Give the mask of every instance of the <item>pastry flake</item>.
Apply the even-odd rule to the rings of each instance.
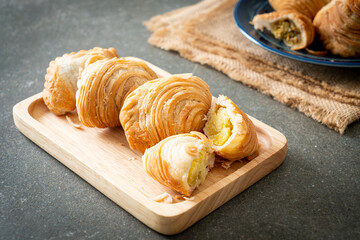
[[[77,90],[77,84],[79,73],[84,67],[88,59],[93,56],[99,56],[95,59],[100,59],[118,57],[116,50],[114,48],[104,49],[97,47],[89,50],[82,50],[78,52],[74,52],[69,54],[65,54],[61,57],[57,57],[54,61],[51,61],[47,70],[45,77],[45,81],[43,93],[43,98],[44,102],[49,109],[49,110],[58,115],[62,115],[75,109],[76,103],[75,95]]]
[[[76,105],[80,121],[87,127],[97,127],[99,128],[120,126],[119,113],[126,96],[139,86],[150,80],[157,78],[157,76],[144,62],[115,58],[107,59],[99,60],[91,64],[84,69],[81,74],[78,83],[78,90],[76,94]]]
[[[299,50],[305,48],[310,45],[313,41],[315,36],[315,32],[314,28],[310,19],[304,15],[300,13],[288,11],[281,11],[277,12],[274,12],[257,15],[253,18],[252,24],[256,30],[264,31],[264,28],[268,30],[273,34],[275,38],[282,41],[293,50]]]
[[[153,146],[162,140],[169,136],[182,133],[188,133],[191,131],[202,131],[205,123],[204,117],[210,108],[212,98],[209,87],[204,81],[197,77],[186,74],[181,75],[176,75],[147,82],[128,95],[120,112],[120,120],[130,146],[133,150],[137,149],[143,154],[146,148]]]
[[[163,194],[156,196],[150,199],[156,202],[169,204],[173,203],[173,199],[170,194],[169,194],[165,192]]]
[[[203,183],[209,171],[214,165],[215,156],[211,148],[211,144],[205,135],[199,132],[190,132],[192,133],[180,134],[171,136],[164,139],[152,147],[147,149],[142,157],[144,168],[151,177],[160,183],[186,196],[190,196],[193,191],[201,184]]]
[[[243,158],[247,157],[256,153],[259,147],[255,126],[245,113],[238,108],[228,97],[220,95],[218,98],[213,97],[213,102],[210,110],[207,116],[208,120],[204,128],[204,133],[210,140],[212,142],[215,153],[224,158],[231,161],[239,160]]]

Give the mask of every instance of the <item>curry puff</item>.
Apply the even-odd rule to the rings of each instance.
[[[273,7],[275,11],[283,11],[285,10],[298,12],[306,16],[310,19],[313,19],[321,8],[330,2],[332,0],[269,0],[270,5]]]
[[[76,104],[77,81],[80,73],[84,67],[100,59],[107,59],[119,56],[114,48],[104,49],[97,47],[94,48],[89,50],[82,50],[78,52],[74,52],[69,54],[65,54],[61,57],[57,57],[54,61],[51,61],[47,70],[45,77],[45,81],[43,93],[43,100],[49,110],[58,115],[62,115],[75,110]]]
[[[277,12],[273,12],[254,16],[252,23],[256,30],[264,31],[265,28],[272,33],[276,39],[278,39],[282,41],[293,50],[299,50],[305,48],[311,44],[314,40],[315,34],[314,28],[310,19],[304,15],[300,13],[289,11],[281,11]]]
[[[314,25],[316,30],[320,37],[320,39],[323,44],[332,54],[339,55],[346,58],[356,58],[360,57],[360,0],[333,0],[333,1],[321,9],[317,14],[314,20]]]
[[[216,154],[231,161],[239,160],[257,153],[259,146],[255,126],[245,113],[238,108],[228,97],[220,95],[218,98],[213,97],[213,102],[210,110],[207,116],[207,122],[204,128],[204,132],[213,144],[213,148]]]
[[[213,167],[215,157],[211,148],[211,144],[205,135],[199,132],[190,132],[192,133],[174,135],[166,138],[158,143],[154,146],[146,150],[142,158],[144,167],[147,173],[154,179],[163,185],[168,187],[189,197],[193,191],[201,184],[203,183],[209,170]]]
[[[154,71],[149,68],[145,62],[114,58],[111,59],[107,59],[99,60],[87,66],[81,74],[78,83],[78,90],[76,94],[76,105],[80,121],[87,127],[96,127],[100,128],[120,126],[119,114],[125,98],[130,93],[139,86],[150,80],[158,78]]]
[[[137,149],[143,154],[146,149],[151,147],[167,137],[178,134],[194,131],[202,131],[206,121],[205,117],[211,105],[212,98],[209,87],[203,80],[190,74],[182,74],[180,75],[173,75],[169,77],[153,80],[145,83],[136,89],[127,96],[120,113],[120,121],[130,146],[133,150]]]

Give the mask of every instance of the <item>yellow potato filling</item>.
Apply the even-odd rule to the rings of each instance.
[[[207,159],[209,158],[209,154],[204,147],[199,153],[197,158],[192,161],[189,172],[188,178],[188,182],[189,186],[194,187],[204,182],[206,175],[206,171]]]
[[[293,22],[287,19],[285,19],[276,22],[272,24],[272,32],[275,38],[281,40],[285,41],[286,43],[290,45],[294,45],[300,42],[301,38],[300,30],[299,30]]]
[[[231,122],[229,115],[224,107],[220,107],[215,113],[210,115],[206,125],[206,131],[209,138],[213,143],[214,145],[218,146],[222,146],[228,140],[232,133],[233,128],[233,124]]]

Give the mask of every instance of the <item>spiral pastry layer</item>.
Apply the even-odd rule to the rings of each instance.
[[[58,115],[62,115],[75,109],[76,103],[76,99],[75,95],[77,90],[77,84],[79,73],[84,67],[88,59],[92,57],[97,56],[93,61],[106,58],[118,57],[116,50],[114,48],[104,49],[97,47],[89,50],[82,50],[78,52],[74,52],[69,54],[65,54],[61,57],[57,57],[54,61],[51,61],[47,70],[45,77],[45,81],[43,93],[43,99],[49,110]]]
[[[187,196],[190,196],[194,189],[203,183],[210,168],[213,167],[215,156],[211,149],[211,144],[204,134],[197,132],[191,132],[191,133],[175,135],[166,138],[158,143],[154,146],[146,150],[142,158],[144,167],[146,171],[153,179],[166,186]]]
[[[99,128],[120,126],[119,113],[125,98],[127,95],[139,86],[150,80],[157,78],[157,76],[144,62],[115,58],[96,61],[84,69],[78,82],[78,90],[76,94],[76,105],[80,121],[87,127],[97,127]]]
[[[181,75],[174,75],[169,77],[147,82],[129,94],[125,101],[120,113],[120,120],[131,148],[136,149],[143,153],[145,149],[155,145],[163,139],[169,136],[182,133],[188,133],[191,131],[202,131],[205,124],[205,117],[211,105],[211,95],[209,87],[204,81],[197,77],[186,74]]]

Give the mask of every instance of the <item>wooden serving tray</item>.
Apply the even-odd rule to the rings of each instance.
[[[117,128],[100,129],[83,127],[79,129],[70,124],[65,116],[57,116],[49,111],[43,102],[41,92],[15,105],[13,109],[14,122],[18,129],[26,136],[105,195],[145,224],[158,232],[169,235],[181,232],[250,186],[275,169],[284,161],[287,148],[286,137],[276,130],[254,118],[250,117],[255,125],[260,145],[259,155],[251,161],[236,162],[228,169],[218,166],[214,167],[208,175],[204,183],[192,194],[194,200],[178,200],[173,204],[159,203],[151,199],[166,192],[174,198],[179,194],[163,186],[147,175],[142,165],[141,154],[130,149],[123,131],[121,127]],[[167,76],[171,74],[155,66],[147,63],[159,76]],[[68,114],[74,122],[78,122],[76,112]]]

